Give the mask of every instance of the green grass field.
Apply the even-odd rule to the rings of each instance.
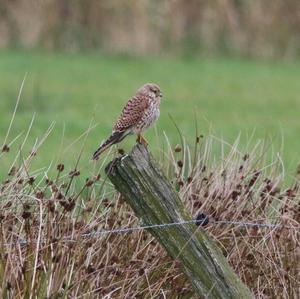
[[[63,54],[5,51],[0,53],[0,141],[4,139],[14,108],[23,77],[27,75],[21,99],[8,141],[10,141],[20,133],[24,133],[11,147],[12,151],[2,163],[1,173],[6,172],[14,156],[13,152],[19,149],[34,113],[35,120],[24,150],[25,156],[36,139],[40,138],[54,120],[55,126],[36,158],[38,166],[47,166],[55,157],[67,161],[75,161],[75,155],[80,151],[82,140],[70,146],[88,127],[91,121],[97,125],[87,137],[82,160],[86,165],[93,151],[108,134],[123,105],[139,86],[146,82],[153,81],[161,86],[164,96],[161,108],[161,116],[155,130],[150,130],[146,135],[151,147],[157,148],[163,138],[163,130],[175,145],[179,140],[179,136],[169,116],[170,114],[186,138],[192,142],[195,135],[195,114],[198,122],[199,134],[205,135],[210,131],[216,136],[231,142],[241,133],[241,142],[245,144],[254,131],[253,143],[260,138],[271,140],[275,150],[280,150],[280,144],[284,144],[283,155],[286,167],[290,171],[294,170],[299,160],[300,104],[300,63],[290,62],[267,62],[222,58],[200,58],[194,59],[113,57],[96,54]],[[134,137],[130,137],[123,145],[127,150],[134,142]]]

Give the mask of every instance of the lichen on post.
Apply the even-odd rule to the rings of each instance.
[[[166,250],[172,258],[179,260],[185,273],[189,278],[199,296],[206,298],[236,298],[241,299],[252,298],[250,291],[240,280],[230,266],[222,253],[210,236],[206,233],[204,229],[198,227],[194,224],[180,225],[168,227],[164,229],[150,228],[151,233]],[[111,181],[119,192],[123,195],[126,201],[133,209],[137,217],[141,220],[144,225],[152,225],[191,220],[191,216],[187,211],[183,203],[180,199],[177,193],[159,169],[153,158],[148,151],[146,145],[136,144],[130,154],[114,160],[106,167],[106,172]]]

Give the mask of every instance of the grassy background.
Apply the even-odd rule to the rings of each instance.
[[[24,151],[26,155],[36,138],[40,138],[52,121],[57,124],[39,153],[38,166],[48,165],[55,156],[66,162],[75,161],[74,154],[79,152],[79,142],[68,148],[70,144],[84,132],[93,118],[97,126],[87,138],[82,161],[86,166],[91,155],[103,138],[107,136],[123,105],[142,83],[153,81],[161,86],[164,96],[161,108],[161,116],[157,126],[157,136],[154,129],[145,134],[152,147],[157,147],[163,138],[164,130],[173,143],[178,143],[179,138],[175,128],[168,114],[172,116],[186,137],[192,142],[195,135],[194,115],[196,110],[199,133],[205,135],[211,130],[217,136],[231,142],[242,132],[241,143],[245,143],[255,130],[254,142],[259,138],[270,138],[275,145],[275,149],[279,150],[283,139],[284,146],[283,155],[287,169],[294,170],[298,161],[300,120],[299,122],[300,100],[300,64],[293,62],[264,62],[224,58],[200,58],[194,59],[114,57],[91,54],[36,53],[4,51],[0,53],[0,140],[4,139],[22,80],[27,71],[27,76],[21,100],[9,139],[10,142],[17,134],[26,131],[34,113],[36,113],[34,124]],[[14,155],[10,153],[2,163],[1,174],[6,172]],[[121,145],[129,149],[135,138],[131,137]],[[12,152],[17,151],[24,135],[12,147]]]

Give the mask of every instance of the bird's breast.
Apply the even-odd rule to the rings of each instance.
[[[137,126],[136,131],[139,132],[148,128],[154,125],[155,122],[158,118],[160,114],[159,106],[154,104],[153,104],[149,106],[149,107],[145,112],[141,120]]]

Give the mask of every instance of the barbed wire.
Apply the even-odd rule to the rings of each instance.
[[[185,225],[194,224],[202,225],[204,220],[199,220],[193,219],[195,220],[182,221],[170,223],[161,224],[149,225],[134,227],[128,227],[106,230],[104,229],[99,231],[88,233],[83,234],[80,236],[84,237],[101,236],[101,235],[112,234],[125,233],[143,230],[150,229],[158,228],[158,229],[181,225]],[[278,224],[257,223],[255,222],[232,221],[223,220],[209,220],[209,224],[218,224],[243,226],[254,227],[261,227],[277,229],[281,228],[296,229],[300,229],[300,227],[286,226]]]
[[[195,224],[201,226],[205,226],[208,224],[219,225],[231,225],[247,227],[267,228],[272,229],[279,229],[300,230],[300,226],[296,226],[277,224],[268,223],[250,222],[238,221],[222,220],[218,220],[210,219],[208,222],[208,216],[207,216],[201,220],[197,219],[160,224],[149,225],[145,225],[133,227],[124,227],[113,229],[103,229],[98,231],[87,233],[80,234],[80,237],[84,238],[88,238],[99,237],[103,235],[113,234],[117,234],[130,233],[150,229],[164,229],[175,226]],[[24,240],[18,240],[18,241],[5,244],[5,246],[18,245],[25,245],[31,242]],[[55,240],[58,241],[77,242],[72,236],[68,236]],[[54,241],[50,243],[55,243]]]

